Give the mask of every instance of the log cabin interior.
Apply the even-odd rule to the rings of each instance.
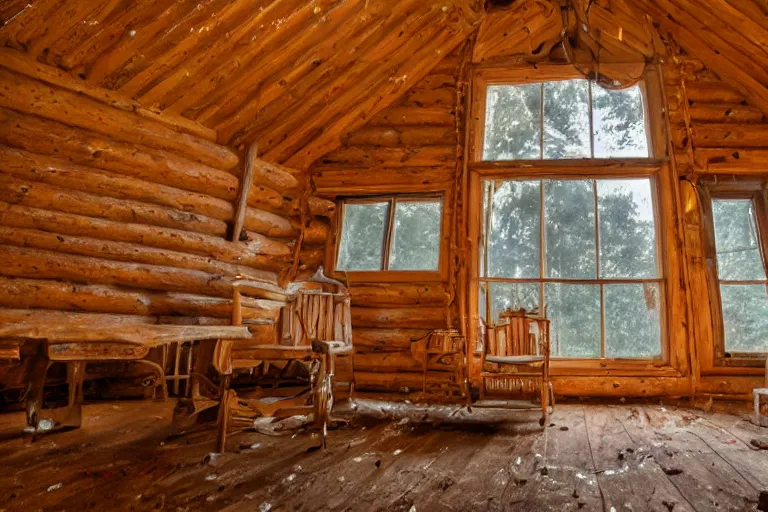
[[[265,511],[311,510],[768,511],[768,6],[760,0],[2,0],[0,12],[0,510]]]

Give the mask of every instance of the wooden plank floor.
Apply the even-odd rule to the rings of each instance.
[[[768,433],[736,415],[705,413],[691,409],[653,405],[560,405],[546,429],[538,427],[538,414],[491,410],[469,412],[454,407],[430,408],[361,400],[350,425],[331,432],[329,453],[317,450],[318,437],[308,430],[277,437],[254,432],[243,432],[230,436],[230,452],[212,460],[206,457],[214,444],[213,428],[181,435],[170,427],[172,403],[127,401],[86,406],[83,429],[46,436],[34,442],[18,436],[23,417],[18,413],[0,415],[0,511],[71,510],[182,511],[205,510],[252,511],[282,510],[459,511],[477,510],[566,511],[756,511],[759,491],[768,488],[768,452],[755,449],[749,442]]]

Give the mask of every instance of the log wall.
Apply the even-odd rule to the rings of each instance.
[[[689,283],[694,343],[691,349],[691,357],[695,364],[694,371],[698,392],[724,396],[751,395],[751,390],[763,384],[764,368],[732,367],[717,366],[714,356],[717,324],[712,315],[711,306],[717,287],[711,285],[707,269],[708,261],[704,231],[707,227],[702,215],[696,183],[701,178],[716,176],[718,180],[729,181],[736,179],[768,179],[768,116],[744,97],[730,80],[723,80],[704,65],[702,61],[694,57],[680,56],[668,62],[663,71],[668,104],[674,156],[680,175],[684,177],[680,200],[684,207],[683,216],[685,237],[684,241]]]
[[[450,56],[401,100],[369,121],[365,127],[345,136],[343,147],[322,157],[312,168],[312,178],[318,193],[328,198],[446,190],[446,215],[462,211],[462,202],[468,201],[466,186],[460,181],[465,117],[457,100],[462,74],[462,49]],[[711,298],[704,265],[699,220],[678,209],[687,200],[671,181],[663,180],[665,208],[675,217],[661,220],[668,243],[667,263],[674,266],[669,273],[673,317],[668,328],[672,364],[664,369],[620,364],[611,369],[595,368],[590,370],[563,363],[553,372],[556,393],[579,396],[680,396],[700,393],[743,398],[761,383],[758,368],[730,368],[725,371],[712,367],[713,326],[709,311]],[[674,170],[669,176],[693,177],[703,174],[764,176],[768,167],[768,118],[731,86],[705,67],[701,61],[683,54],[666,58],[661,68],[662,83],[646,84],[649,97],[649,129],[657,145],[656,155],[663,161],[667,153]],[[411,356],[411,340],[423,337],[431,328],[461,327],[461,310],[467,299],[456,256],[461,253],[461,230],[453,224],[450,232],[451,270],[440,283],[369,282],[352,284],[356,379],[360,389],[399,391],[419,389],[422,383],[419,363]],[[332,265],[333,239],[327,248],[326,265]],[[666,150],[667,132],[671,141],[671,154]],[[461,193],[454,196],[452,191],[461,182]],[[647,79],[656,81],[657,73],[650,72]],[[683,224],[677,228],[677,215],[683,216]],[[669,110],[669,128],[664,112]]]
[[[244,297],[243,316],[254,332],[254,342],[270,341],[271,326],[281,306],[279,284],[302,270],[313,270],[318,266],[334,209],[334,203],[306,195],[302,176],[292,170],[258,161],[253,170],[253,184],[247,192],[244,227],[236,242],[230,241],[244,158],[238,153],[215,142],[215,133],[165,114],[156,115],[112,93],[91,87],[50,67],[18,59],[3,59],[0,65],[0,262],[0,316],[4,322],[31,318],[41,322],[54,321],[229,324],[231,315],[232,282],[241,278],[262,282],[267,290]],[[21,377],[5,372],[0,389]]]
[[[344,135],[342,147],[322,157],[309,169],[318,194],[328,198],[397,193],[439,192],[444,194],[444,218],[451,218],[455,209],[454,182],[463,145],[463,136],[457,136],[463,128],[457,125],[457,83],[465,54],[464,46],[442,60],[432,72],[414,86],[399,102],[372,118],[364,127]],[[358,389],[399,391],[421,389],[421,365],[411,355],[412,342],[423,337],[433,329],[456,326],[456,305],[452,288],[454,282],[447,267],[443,276],[428,282],[398,282],[377,280],[373,282],[351,282],[353,335],[355,347],[355,374]],[[332,266],[334,239],[327,246],[326,264]],[[447,239],[441,250],[453,252]]]

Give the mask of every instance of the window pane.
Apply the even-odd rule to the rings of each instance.
[[[544,83],[544,159],[590,158],[591,154],[589,128],[588,81],[580,79],[554,82]]]
[[[438,270],[440,245],[442,201],[408,201],[396,200],[394,224],[389,266],[389,270]]]
[[[355,204],[346,204],[344,208],[344,215],[337,267],[340,270],[356,271],[365,270],[382,270],[383,242],[388,215],[389,203],[384,201],[379,203]]]
[[[766,285],[733,285],[721,284],[720,288],[722,305],[725,346],[725,352],[768,352],[768,294]]]
[[[626,89],[615,91],[608,90],[593,84],[592,88],[595,158],[638,157],[648,157],[648,144],[645,128],[642,93],[640,86],[636,85]]]
[[[539,283],[506,283],[494,282],[490,284],[491,288],[491,292],[492,322],[497,323],[501,313],[509,309],[516,310],[523,308],[530,312],[538,310],[539,304]]]
[[[601,356],[601,322],[599,285],[577,285],[553,283],[548,283],[545,288],[545,300],[548,317],[551,321],[551,331],[550,336],[552,357],[583,357],[596,358]]]
[[[719,275],[720,280],[761,280],[767,278],[761,259],[754,207],[752,201],[748,199],[735,199],[721,200],[717,199],[712,201],[714,225]]]
[[[597,180],[600,239],[600,278],[657,278],[656,249],[653,200],[651,190],[651,183],[649,179],[630,179],[626,180]]]
[[[489,245],[489,276],[494,277],[521,278],[540,278],[539,262],[540,240],[540,181],[505,181],[494,194]]]
[[[491,86],[487,87],[485,128],[483,160],[492,160],[540,159],[541,84]]]
[[[642,284],[617,284],[604,286],[606,351],[606,357],[621,358],[653,358],[661,355],[660,302],[661,298],[660,287],[657,283],[646,283]]]
[[[596,246],[594,199],[593,185],[591,180],[549,180],[544,182],[545,200],[547,276],[555,278],[596,278]]]

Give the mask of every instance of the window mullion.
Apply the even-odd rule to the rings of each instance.
[[[540,86],[540,159],[544,161],[544,117],[545,113],[544,108],[544,83],[541,83]]]
[[[539,234],[540,240],[539,257],[540,271],[539,276],[540,280],[539,285],[539,313],[543,316],[549,318],[546,308],[545,285],[543,280],[546,274],[546,263],[545,252],[546,236],[545,225],[545,207],[544,180],[540,180],[540,227]],[[556,347],[556,354],[559,354],[559,343]]]
[[[600,246],[599,211],[598,206],[598,201],[597,184],[596,180],[592,180],[593,188],[594,222],[595,233],[596,267],[596,277],[599,281],[601,277]],[[599,283],[600,291],[600,305],[601,357],[606,357],[605,315],[604,289],[604,285]]]
[[[588,99],[589,121],[590,150],[591,158],[595,158],[594,143],[594,128],[593,107],[592,84],[592,80],[588,80]]]

